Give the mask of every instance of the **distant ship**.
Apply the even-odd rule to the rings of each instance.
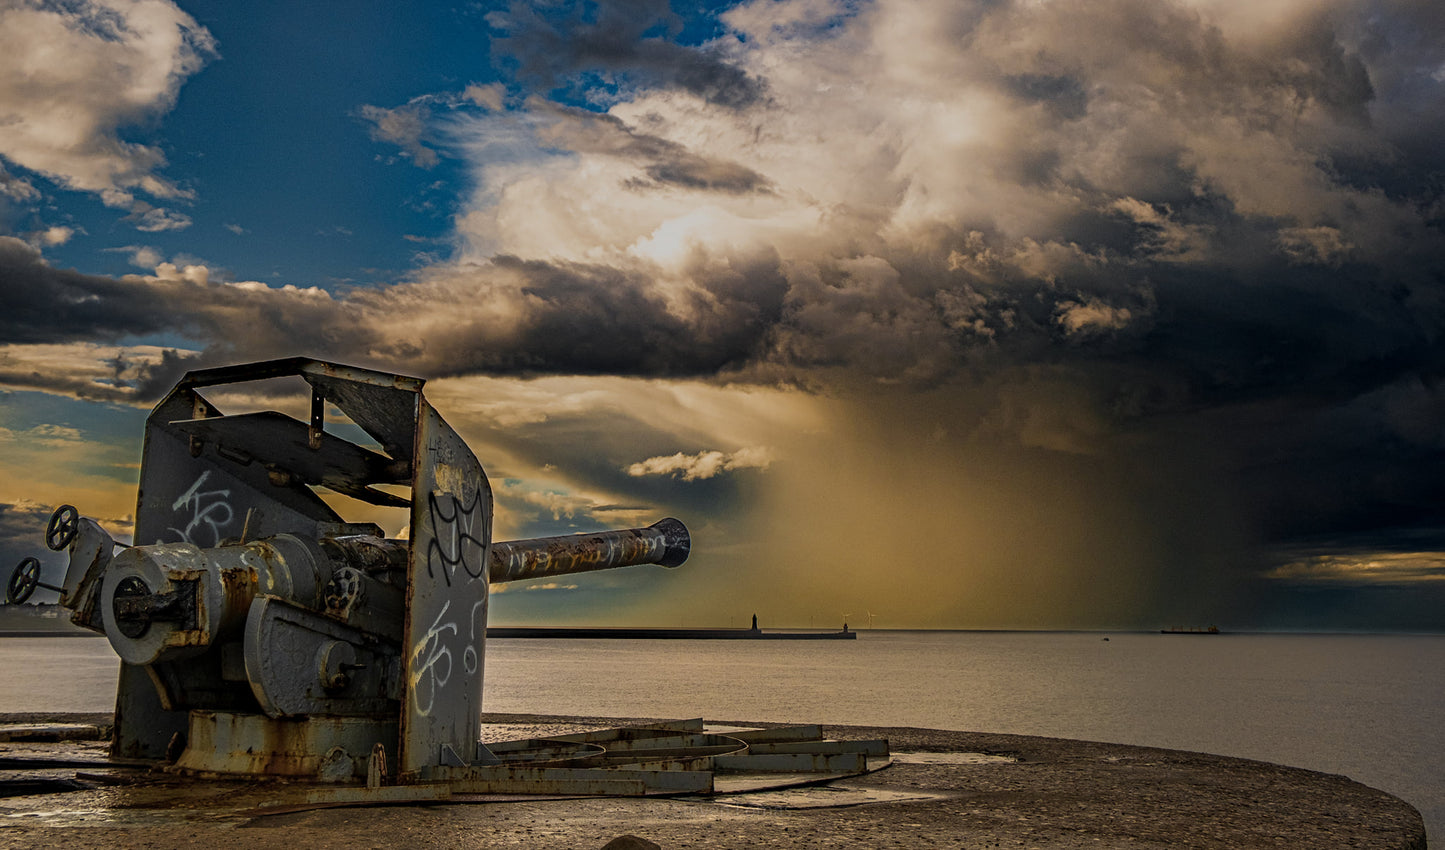
[[[1205,628],[1191,628],[1173,627],[1159,630],[1161,634],[1222,634],[1217,626],[1212,625]]]

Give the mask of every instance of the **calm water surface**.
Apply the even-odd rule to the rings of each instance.
[[[863,632],[857,642],[494,640],[487,645],[485,707],[491,711],[921,726],[1064,737],[1192,750],[1252,758],[1341,774],[1401,796],[1422,811],[1431,836],[1445,834],[1445,636],[1265,635],[1184,636],[1064,633]],[[0,711],[110,711],[118,662],[105,641],[85,638],[0,638]]]

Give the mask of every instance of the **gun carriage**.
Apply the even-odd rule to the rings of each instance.
[[[96,522],[67,505],[55,510],[45,533],[49,549],[68,552],[69,563],[61,585],[41,583],[39,561],[27,557],[11,575],[6,601],[23,603],[38,586],[56,591],[76,624],[104,634],[121,660],[111,757],[165,762],[181,773],[289,777],[339,784],[308,796],[311,801],[362,802],[445,799],[455,792],[625,794],[716,792],[719,772],[745,777],[730,781],[738,790],[866,772],[870,756],[886,764],[887,742],[824,742],[819,726],[709,734],[699,719],[487,745],[480,740],[489,584],[648,564],[679,567],[691,552],[688,530],[671,517],[641,528],[515,541],[492,541],[492,492],[481,463],[423,395],[421,379],[299,358],[189,372],[147,417],[132,545],[119,544]],[[274,411],[224,415],[201,391],[246,382],[299,377],[310,390],[307,421]],[[408,513],[408,534],[392,539],[373,523],[346,521],[316,488]],[[326,426],[330,408],[345,417]]]
[[[119,546],[99,524],[64,505],[47,527],[46,545],[71,557],[62,585],[42,585],[36,559],[23,561],[9,583],[9,601],[22,602],[40,585],[57,591],[76,624],[105,634],[122,661],[112,755],[148,759],[170,758],[199,771],[342,777],[365,776],[373,747],[382,744],[400,775],[425,776],[436,768],[473,763],[480,721],[489,584],[644,564],[678,567],[689,556],[690,536],[681,522],[668,518],[646,528],[507,542],[492,541],[492,495],[486,474],[472,452],[423,396],[420,379],[304,359],[292,359],[188,373],[147,418],[133,546]],[[311,389],[309,422],[274,411],[225,415],[201,394],[206,388],[287,376],[302,377]],[[410,534],[393,540],[374,524],[347,522],[313,489],[319,486],[370,504],[408,509]],[[327,407],[338,409],[347,419],[326,429]],[[350,431],[375,443],[373,448],[337,435]]]

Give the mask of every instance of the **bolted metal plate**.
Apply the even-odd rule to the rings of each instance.
[[[247,616],[244,646],[245,670],[253,692],[265,713],[273,717],[313,715],[360,715],[387,716],[394,705],[389,698],[387,682],[393,678],[397,660],[382,652],[382,645],[361,631],[282,600],[265,596],[254,599]]]

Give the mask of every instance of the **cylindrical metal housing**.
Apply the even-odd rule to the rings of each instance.
[[[330,576],[329,564],[315,543],[292,535],[283,534],[241,545],[204,549],[183,542],[132,547],[118,554],[111,562],[102,585],[100,607],[106,635],[119,656],[128,663],[142,665],[164,660],[176,660],[202,651],[243,627],[252,600],[259,595],[276,596],[313,609],[321,608],[323,587]]]
[[[493,584],[645,564],[658,564],[665,567],[677,567],[685,561],[690,551],[690,535],[681,521],[666,517],[650,527],[492,543],[488,578]]]

